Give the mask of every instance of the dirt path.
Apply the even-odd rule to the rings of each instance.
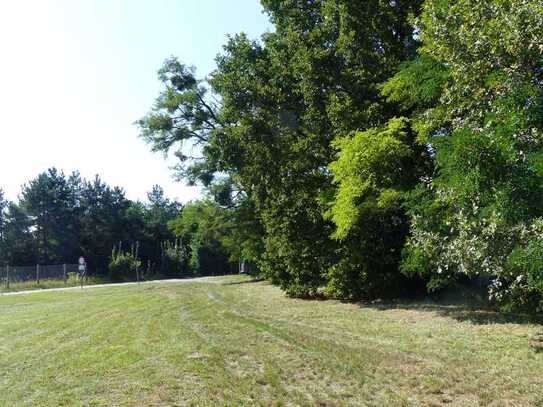
[[[202,277],[182,279],[153,280],[139,283],[135,282],[121,283],[115,283],[103,284],[89,285],[70,287],[43,289],[28,290],[22,291],[6,292],[0,293],[0,296],[5,296],[20,295],[40,293],[49,292],[66,291],[86,289],[109,287],[128,286],[142,284],[162,284],[185,283],[203,282],[213,284],[219,283],[216,276],[211,276],[209,277]]]

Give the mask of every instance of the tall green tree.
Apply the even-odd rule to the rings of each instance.
[[[416,190],[411,203],[412,235],[406,249],[405,271],[429,276],[431,287],[438,288],[464,276],[484,275],[492,280],[491,295],[505,304],[522,305],[532,309],[542,307],[543,292],[536,253],[543,238],[541,231],[542,168],[543,104],[542,70],[543,62],[543,4],[536,0],[474,1],[426,0],[420,22],[423,56],[442,66],[448,77],[437,101],[418,117],[420,128],[426,130],[427,141],[435,152],[437,172]],[[399,96],[406,93],[400,79],[391,85],[389,94]],[[523,254],[534,259],[527,263],[521,261]]]
[[[223,237],[229,233],[224,210],[214,202],[207,200],[203,200],[189,203],[185,205],[179,217],[170,223],[170,226],[183,245],[187,247],[188,265],[192,274],[202,274],[206,275],[225,274],[234,271],[237,263],[232,263],[227,249],[223,243]]]
[[[25,211],[31,218],[35,227],[35,231],[38,254],[38,261],[46,264],[62,262],[76,258],[79,228],[78,219],[78,209],[76,185],[80,183],[79,175],[75,173],[68,177],[54,168],[40,174],[23,187],[20,204],[24,207]]]
[[[383,128],[374,128],[361,132],[357,132],[354,136],[337,139],[335,143],[339,150],[338,159],[331,164],[330,168],[334,175],[334,181],[338,187],[329,214],[336,226],[334,237],[343,243],[344,256],[329,272],[328,292],[336,296],[353,298],[383,296],[394,296],[413,288],[399,273],[402,250],[409,232],[409,219],[404,209],[406,199],[422,177],[427,175],[431,166],[431,160],[426,149],[416,141],[416,134],[407,118],[393,118]]]
[[[205,185],[209,185],[217,168],[215,157],[212,152],[212,145],[216,132],[220,131],[221,125],[218,116],[219,104],[212,96],[208,98],[209,86],[204,80],[199,80],[195,75],[195,68],[186,66],[173,57],[164,62],[163,66],[158,73],[159,80],[163,83],[164,88],[156,100],[151,112],[137,122],[141,130],[141,137],[151,145],[153,151],[168,153],[173,151],[179,162],[177,166],[178,175],[191,183],[201,182]],[[193,149],[201,151],[202,155],[194,155],[187,153]]]
[[[6,262],[13,265],[74,263],[80,255],[85,257],[91,273],[106,276],[113,248],[120,252],[138,246],[138,260],[152,273],[158,273],[161,265],[164,243],[174,241],[175,235],[169,228],[168,223],[178,217],[182,205],[167,198],[161,187],[155,185],[148,195],[148,202],[132,201],[126,198],[124,190],[107,184],[97,176],[90,181],[81,178],[76,171],[69,176],[53,168],[38,176],[23,186],[20,203],[7,202],[0,190],[0,263]],[[166,275],[179,276],[176,270],[168,270]]]
[[[23,207],[13,202],[8,202],[5,214],[4,241],[5,256],[4,260],[9,264],[14,265],[35,265],[38,260],[37,255],[37,246],[35,236],[33,232],[34,226],[32,220],[28,215]]]
[[[81,210],[80,222],[81,228],[79,245],[83,255],[87,258],[90,266],[99,273],[106,273],[110,255],[113,248],[120,243],[124,243],[126,247],[138,240],[141,232],[144,228],[143,215],[136,210],[131,210],[132,205],[121,188],[109,186],[97,176],[91,181],[84,181],[81,190],[80,204]]]
[[[359,2],[323,0],[311,1],[262,1],[276,27],[275,32],[264,35],[261,41],[252,41],[242,34],[231,37],[217,59],[218,69],[212,74],[207,87],[179,62],[167,61],[160,75],[166,89],[159,97],[152,112],[139,122],[143,136],[157,150],[165,150],[188,140],[200,144],[202,156],[186,172],[191,180],[195,172],[206,175],[209,182],[214,172],[227,173],[252,202],[256,216],[263,226],[264,250],[258,264],[266,275],[291,293],[303,295],[313,292],[326,282],[329,269],[341,256],[341,247],[329,237],[333,231],[332,224],[322,217],[328,206],[325,198],[333,188],[327,166],[336,156],[330,145],[333,139],[354,130],[383,125],[393,114],[380,94],[379,85],[398,69],[400,63],[411,56],[416,48],[409,17],[418,13],[419,2],[400,2],[378,1]],[[205,114],[204,126],[193,113],[195,102]],[[220,104],[202,103],[214,95]]]
[[[153,240],[159,242],[169,240],[174,237],[168,227],[168,223],[177,217],[181,209],[181,205],[177,202],[173,202],[165,196],[163,188],[158,185],[154,185],[151,191],[147,195],[146,219],[145,220],[147,232],[149,233]]]
[[[156,268],[160,268],[163,273],[170,273],[175,276],[174,270],[168,271],[164,270],[164,265],[160,260],[163,256],[164,246],[165,242],[172,242],[176,237],[169,227],[168,224],[179,216],[182,206],[177,202],[172,201],[166,197],[163,188],[158,185],[153,185],[152,190],[147,193],[147,202],[140,207],[141,215],[144,222],[144,229],[145,235],[141,240],[140,253],[147,267]]]

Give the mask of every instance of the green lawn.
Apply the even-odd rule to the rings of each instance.
[[[281,291],[264,282],[250,282],[242,277],[221,277],[210,283],[145,284],[138,286],[87,289],[83,291],[40,293],[0,297],[0,406],[34,405],[131,406],[215,405],[408,406],[412,405],[505,406],[543,405],[543,326],[520,320],[510,320],[488,312],[471,310],[456,306],[421,304],[386,306],[363,306],[332,301],[305,301],[286,298]]]

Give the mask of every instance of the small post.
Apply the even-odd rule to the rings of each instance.
[[[38,263],[36,266],[36,281],[39,286],[40,280],[40,266]]]
[[[10,284],[9,275],[9,269],[10,269],[9,265],[10,264],[6,265],[6,286],[8,290],[9,288],[9,282]]]
[[[67,282],[67,268],[65,262],[63,265],[63,278],[66,285]]]

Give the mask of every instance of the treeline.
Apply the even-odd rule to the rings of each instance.
[[[217,58],[217,69],[201,80],[192,68],[171,57],[158,73],[164,87],[149,114],[139,121],[142,137],[157,151],[178,150],[180,176],[206,186],[219,204],[242,209],[237,216],[244,227],[234,229],[243,246],[242,256],[256,263],[263,274],[293,295],[306,296],[322,293],[341,298],[368,298],[409,294],[421,289],[438,290],[461,281],[485,283],[491,299],[505,307],[538,310],[543,306],[543,132],[543,6],[540,0],[366,0],[261,0],[276,30],[253,41],[243,34],[230,36]],[[181,152],[199,151],[196,157]]]
[[[158,277],[177,277],[207,274],[225,273],[237,269],[237,262],[232,260],[228,249],[228,239],[221,227],[228,222],[218,220],[229,216],[228,211],[209,201],[204,200],[183,205],[166,198],[162,187],[156,186],[148,193],[146,202],[128,200],[122,188],[109,186],[98,177],[90,181],[83,179],[76,171],[69,176],[53,168],[36,177],[22,187],[18,202],[8,202],[0,189],[0,264],[21,265],[76,263],[79,256],[86,257],[90,273],[116,280],[135,279],[133,267],[138,266],[139,272]]]

